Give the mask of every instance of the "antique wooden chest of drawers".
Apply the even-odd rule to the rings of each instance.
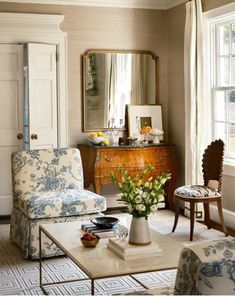
[[[102,185],[108,184],[112,183],[110,175],[111,172],[117,173],[119,167],[124,167],[132,175],[136,175],[144,169],[146,165],[151,164],[154,166],[154,170],[150,173],[155,176],[162,173],[167,172],[171,173],[172,177],[166,186],[166,206],[170,209],[174,209],[173,196],[176,184],[177,172],[177,166],[174,154],[174,146],[162,144],[155,145],[153,144],[145,146],[94,146],[83,144],[79,144],[78,147],[80,150],[82,159],[84,175],[84,184],[86,189],[91,184],[92,184],[96,193],[100,194]]]

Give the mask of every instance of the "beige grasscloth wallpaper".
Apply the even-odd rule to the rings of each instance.
[[[111,8],[102,8],[75,6],[66,6],[17,4],[0,2],[0,12],[7,12],[45,13],[50,14],[63,14],[65,19],[60,28],[67,33],[68,41],[68,99],[69,145],[74,146],[85,138],[81,131],[82,119],[81,84],[81,56],[86,50],[95,48],[108,49],[130,49],[151,50],[159,57],[160,79],[160,102],[163,106],[164,118],[164,129],[167,130],[167,105],[166,94],[167,90],[166,77],[166,11],[154,10],[133,9]]]
[[[102,8],[75,6],[37,5],[6,3],[0,1],[0,12],[7,12],[37,13],[56,14],[61,14],[65,15],[65,19],[60,28],[67,33],[68,39],[68,106],[69,128],[69,146],[75,146],[79,142],[83,140],[84,136],[81,131],[82,121],[81,80],[81,55],[88,49],[94,48],[121,49],[134,49],[151,50],[159,57],[160,75],[160,102],[163,108],[163,120],[165,135],[170,141],[176,145],[176,153],[179,166],[179,184],[184,182],[184,77],[183,73],[184,67],[183,59],[184,39],[185,5],[180,5],[167,11],[161,10],[134,9],[114,8]],[[233,2],[232,0],[202,0],[204,12],[205,11]]]

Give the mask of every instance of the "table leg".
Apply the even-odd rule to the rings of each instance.
[[[39,226],[39,271],[40,283],[40,287],[42,290],[44,295],[48,295],[46,291],[43,286],[42,271],[42,232]]]
[[[41,250],[41,229],[39,229],[39,268],[40,282],[40,288],[42,285],[42,265]]]
[[[91,295],[94,295],[95,289],[95,283],[94,279],[91,279]]]

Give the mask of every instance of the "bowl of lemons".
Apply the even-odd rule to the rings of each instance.
[[[105,134],[102,132],[95,132],[88,135],[88,141],[93,144],[95,145],[99,145],[102,144],[107,145],[109,144],[107,139],[105,138]]]

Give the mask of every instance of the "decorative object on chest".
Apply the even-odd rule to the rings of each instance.
[[[83,144],[79,144],[78,147],[80,151],[82,159],[84,172],[84,184],[86,188],[92,184],[96,193],[100,193],[102,185],[112,184],[111,173],[118,174],[118,168],[122,167],[128,170],[129,174],[134,176],[138,175],[148,164],[153,164],[154,170],[150,173],[154,176],[164,173],[171,173],[171,180],[168,181],[165,188],[166,194],[166,207],[170,209],[174,209],[173,194],[176,186],[177,170],[177,165],[174,153],[174,146],[164,144],[140,146],[99,146]]]
[[[136,138],[140,142],[147,145],[148,143],[152,142],[156,144],[160,143],[160,140],[163,140],[162,121],[162,111],[160,105],[127,105],[128,123],[128,130],[130,138]]]

